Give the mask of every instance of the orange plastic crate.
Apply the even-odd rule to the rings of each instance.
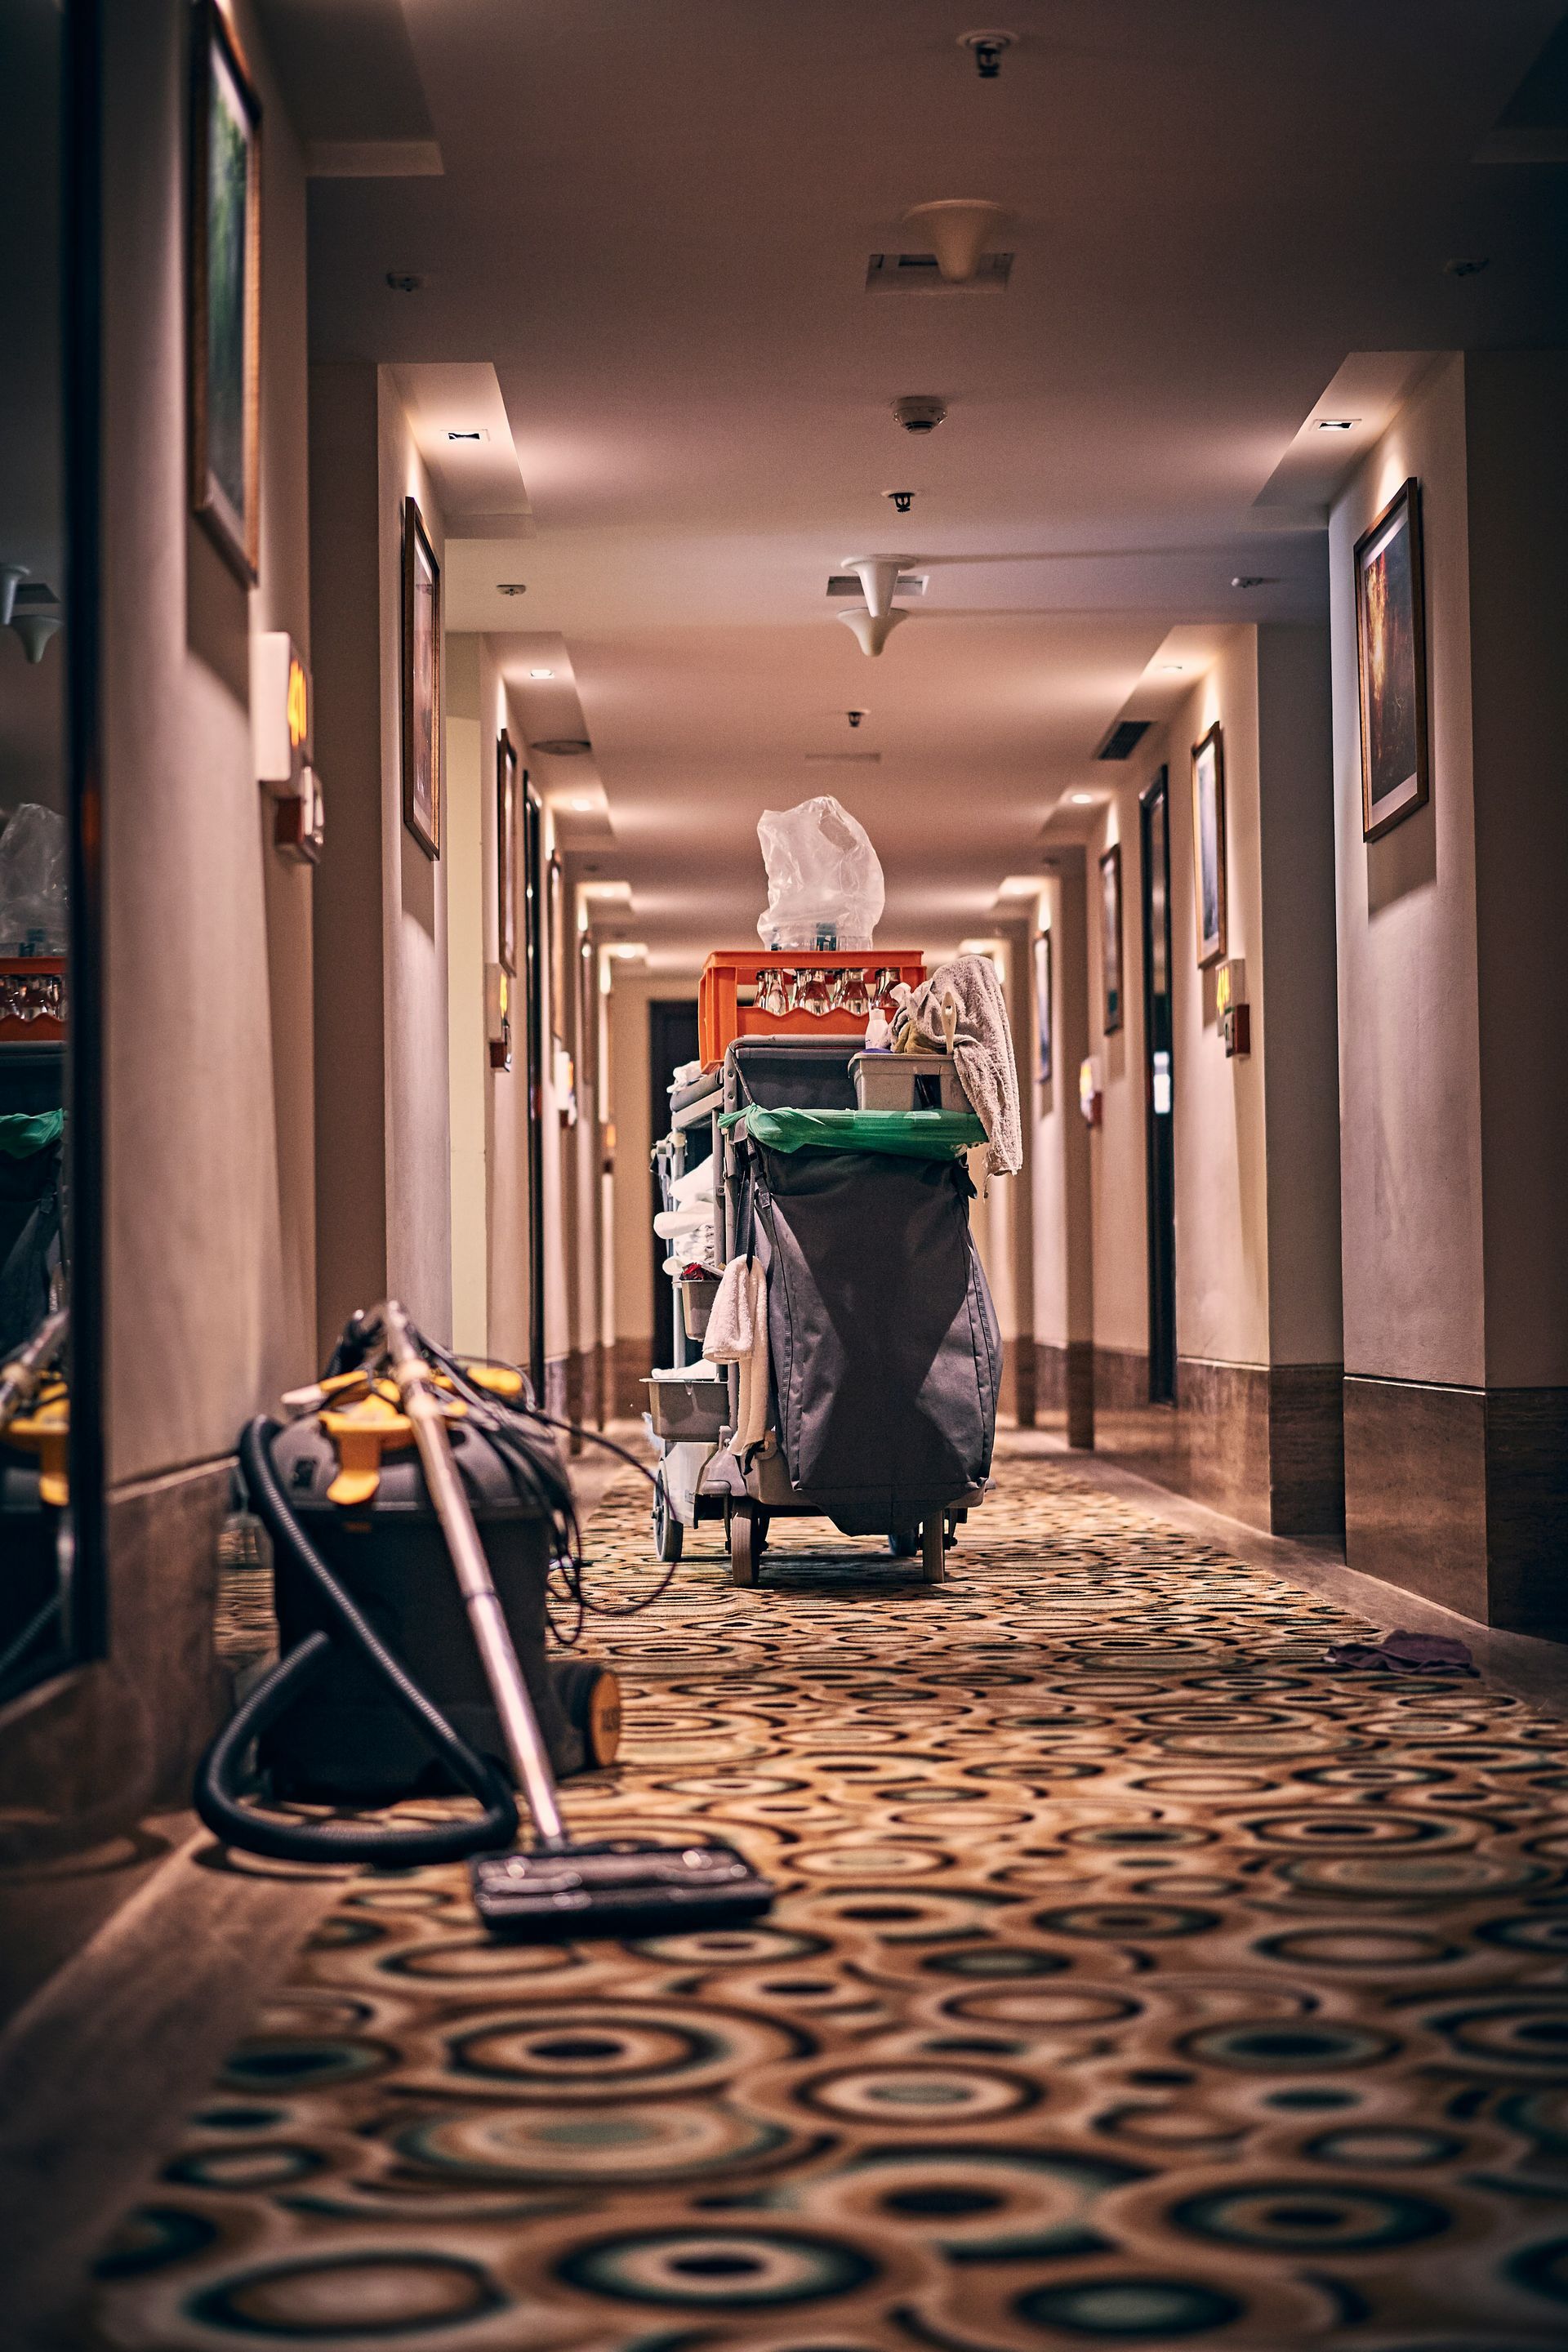
[[[67,964],[63,957],[0,957],[0,1043],[41,1045],[60,1043],[66,1036],[65,999]]]
[[[804,1008],[773,1014],[740,1001],[741,989],[753,987],[763,971],[859,972],[869,992],[889,984],[884,975],[915,987],[926,975],[921,951],[881,949],[816,951],[784,950],[770,951],[759,949],[711,951],[700,976],[699,994],[700,1055],[705,1067],[716,1067],[735,1037],[848,1035],[863,1033],[866,1018],[838,1007],[818,1013]]]

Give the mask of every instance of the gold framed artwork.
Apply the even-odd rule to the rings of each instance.
[[[1375,839],[1427,802],[1430,793],[1426,711],[1424,579],[1419,483],[1412,478],[1405,482],[1355,545],[1354,556],[1364,841]]]
[[[1192,803],[1194,838],[1194,872],[1198,969],[1206,969],[1225,960],[1226,945],[1226,852],[1223,732],[1217,719],[1192,751]]]
[[[505,728],[498,737],[496,785],[498,960],[510,976],[517,977],[518,902],[518,756]]]
[[[254,586],[258,578],[259,538],[260,213],[261,107],[237,40],[216,0],[196,0],[192,14],[188,333],[189,495],[194,513],[241,583]]]
[[[1112,843],[1100,857],[1103,1026],[1106,1035],[1122,1028],[1123,1013],[1121,881],[1121,854],[1120,843]]]
[[[402,781],[404,822],[432,860],[440,857],[442,832],[441,695],[442,614],[440,572],[416,500],[408,496],[404,503],[402,625]]]

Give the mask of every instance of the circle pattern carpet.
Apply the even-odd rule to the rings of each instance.
[[[1568,1727],[1481,1684],[1343,1676],[1321,1659],[1357,1621],[1039,1460],[1011,1460],[936,1589],[870,1546],[832,1545],[819,1522],[779,1523],[760,1589],[735,1591],[709,1529],[651,1614],[594,1630],[627,1684],[624,1768],[568,1787],[568,1813],[584,1833],[717,1834],[736,1841],[782,1889],[772,1916],[744,1927],[627,1942],[504,1948],[478,1929],[461,1867],[355,1875],[189,2121],[181,2144],[101,2256],[82,2344],[156,2352],[313,2344],[458,2352],[1066,2352],[1103,2346],[1503,2352],[1568,2344]],[[590,1528],[601,1580],[628,1595],[648,1570],[643,1493],[615,1488]]]

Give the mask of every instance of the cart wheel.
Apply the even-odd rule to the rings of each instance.
[[[674,1563],[681,1559],[685,1528],[672,1511],[661,1466],[657,1474],[652,1512],[653,1542],[657,1559],[662,1563]]]
[[[595,1659],[568,1658],[551,1662],[557,1696],[571,1723],[583,1738],[585,1769],[604,1769],[614,1762],[618,1751],[622,1726],[621,1686],[616,1673]]]
[[[768,1545],[771,1533],[771,1513],[758,1507],[754,1513],[754,1536],[753,1549],[759,1559]]]
[[[736,1505],[731,1514],[729,1534],[732,1584],[738,1587],[750,1587],[755,1584],[761,1547],[752,1505],[743,1503]]]
[[[911,1527],[899,1527],[890,1531],[889,1538],[889,1548],[892,1557],[903,1559],[912,1558],[920,1548],[921,1534],[919,1525]]]
[[[930,1585],[942,1583],[944,1571],[945,1528],[942,1515],[924,1520],[921,1531],[921,1561],[923,1580]]]

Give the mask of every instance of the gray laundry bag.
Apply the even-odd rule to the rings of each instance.
[[[894,1533],[973,1496],[989,1476],[1002,1362],[999,1329],[967,1215],[973,1191],[962,1162],[907,1160],[855,1151],[802,1149],[786,1154],[752,1144],[749,1177],[755,1227],[768,1280],[769,1330],[777,1427],[792,1486],[800,1497],[851,1535]]]

